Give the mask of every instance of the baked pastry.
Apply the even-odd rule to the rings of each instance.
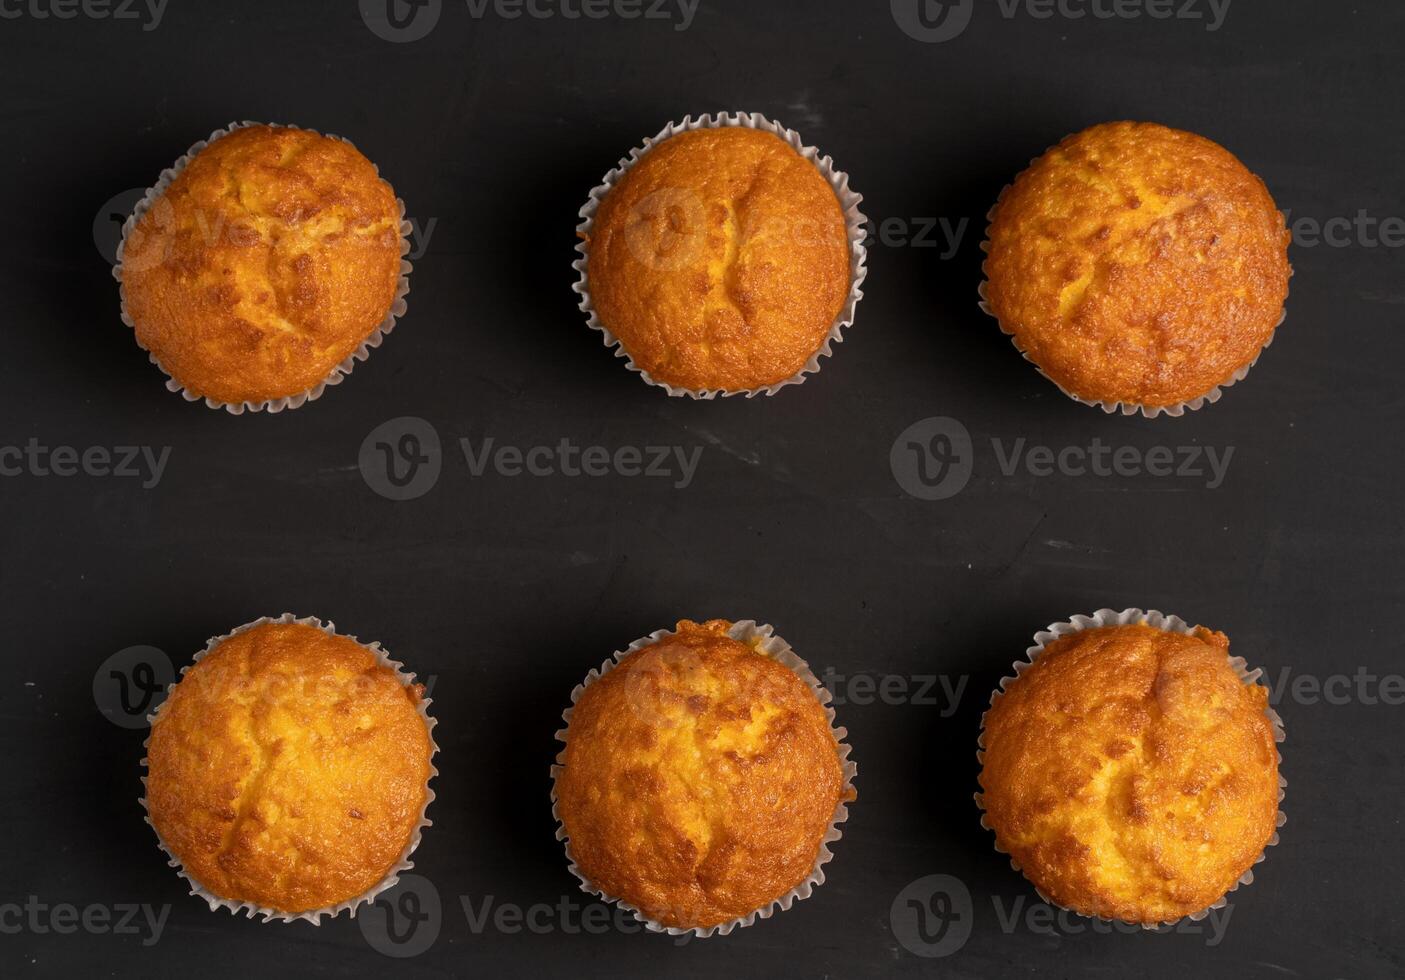
[[[994,698],[983,724],[982,805],[997,842],[1048,900],[1082,914],[1145,924],[1169,922],[1211,907],[1258,861],[1276,831],[1279,795],[1278,758],[1266,687],[1244,682],[1229,664],[1226,636],[1198,627],[1192,636],[1134,624],[1086,629],[1056,639]]]
[[[989,233],[985,295],[989,309],[1026,357],[1070,395],[1087,402],[1168,409],[1192,401],[1242,376],[1270,340],[1282,319],[1291,271],[1287,255],[1290,233],[1265,184],[1228,151],[1204,137],[1150,123],[1117,122],[1097,126],[1070,137],[1035,161],[1004,193],[993,213]]]
[[[638,909],[648,920],[667,927],[708,930],[766,908],[811,876],[838,807],[850,797],[837,742],[826,712],[810,687],[790,668],[757,649],[761,639],[743,643],[729,636],[732,623],[716,620],[701,624],[684,620],[676,632],[631,653],[582,691],[572,710],[554,780],[557,810],[577,872],[592,888]]]
[[[308,392],[328,379],[383,324],[395,303],[401,272],[401,211],[394,192],[372,163],[347,142],[300,129],[257,125],[233,130],[197,153],[138,221],[123,245],[121,272],[124,305],[139,344],[191,395],[229,404],[260,403]]]
[[[367,893],[390,874],[416,836],[427,800],[433,745],[420,705],[422,686],[409,685],[361,644],[302,622],[266,622],[225,639],[186,671],[156,715],[148,745],[146,808],[159,838],[193,881],[218,898],[290,915],[331,908]]]
[[[681,132],[652,147],[614,186],[601,203],[586,237],[589,295],[599,319],[651,380],[695,392],[758,390],[796,376],[825,343],[850,294],[850,252],[844,211],[829,180],[787,142],[767,131],[734,125]]]

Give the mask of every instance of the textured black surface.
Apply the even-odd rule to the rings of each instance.
[[[1223,630],[1273,680],[1401,673],[1405,568],[1400,507],[1402,253],[1354,230],[1345,245],[1299,243],[1288,322],[1249,379],[1205,411],[1176,421],[1112,418],[1067,400],[1025,363],[976,307],[982,219],[1003,184],[1067,132],[1113,118],[1147,118],[1205,133],[1239,154],[1297,220],[1405,216],[1400,4],[1235,0],[1216,31],[1205,21],[1005,16],[984,0],[962,37],[935,45],[910,39],[883,2],[703,3],[686,32],[678,21],[473,18],[463,0],[447,0],[437,29],[418,43],[388,44],[369,30],[353,2],[171,2],[155,31],[124,19],[46,19],[4,0],[0,48],[5,143],[0,445],[172,447],[161,481],[25,474],[0,478],[0,586],[8,627],[0,712],[4,903],[171,906],[158,943],[132,935],[38,932],[29,915],[0,908],[0,960],[7,975],[820,976],[1390,977],[1402,974],[1401,708],[1399,680],[1325,699],[1284,692],[1288,825],[1219,938],[1031,928],[1032,889],[994,851],[973,804],[977,723],[991,689],[1045,623],[1108,606],[1156,607]],[[547,803],[554,732],[573,685],[613,650],[684,615],[769,620],[820,670],[966,683],[959,704],[869,704],[853,683],[839,712],[860,762],[859,799],[816,896],[754,928],[680,947],[660,936],[473,929],[460,905],[585,902],[567,872]],[[437,943],[397,964],[369,947],[358,921],[269,926],[204,909],[163,861],[137,804],[143,733],[109,724],[94,705],[93,674],[119,649],[150,644],[181,667],[211,634],[284,610],[325,617],[434,677],[441,775],[418,865],[445,905]],[[172,396],[117,316],[117,288],[89,233],[104,200],[153,180],[194,141],[234,118],[292,122],[349,136],[382,168],[419,222],[437,221],[399,329],[345,385],[292,414],[232,417]],[[873,219],[970,221],[958,250],[875,244],[857,324],[819,376],[770,400],[672,401],[630,376],[584,325],[571,290],[575,211],[615,160],[671,118],[721,109],[759,110],[797,129],[850,173]],[[685,489],[666,479],[473,476],[457,442],[703,448],[697,475]],[[990,442],[1087,447],[1095,438],[1110,446],[1234,448],[1225,479],[1005,475]],[[888,453],[905,427],[934,415],[960,419],[976,441],[975,472],[963,493],[942,502],[914,499],[895,482]],[[447,447],[439,485],[418,500],[394,503],[368,489],[357,456],[371,430],[402,415],[430,421]],[[895,936],[889,908],[910,881],[950,874],[970,891],[970,941],[950,957],[920,959]]]

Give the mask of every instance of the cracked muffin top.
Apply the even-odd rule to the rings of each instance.
[[[1020,350],[1065,391],[1083,400],[1169,408],[1205,395],[1254,361],[1282,318],[1291,272],[1287,251],[1291,235],[1265,184],[1228,151],[1202,136],[1148,123],[1119,122],[1097,126],[1068,138],[1034,162],[1001,197],[991,219],[986,267],[988,306]]]
[[[258,402],[304,393],[325,380],[384,321],[394,302],[401,270],[400,210],[394,192],[372,163],[347,142],[296,128],[255,126],[234,130],[201,150],[143,216],[125,242],[122,264],[123,294],[139,345],[151,352],[165,371],[193,394],[229,403]]]
[[[843,210],[831,186],[815,165],[774,134],[741,126],[686,131],[656,145],[624,175],[599,206],[587,244],[589,289],[596,313],[636,365],[654,380],[692,391],[745,391],[766,387],[796,375],[821,348],[847,300],[850,287],[850,252]]]
[[[1208,908],[1229,891],[1260,857],[1276,830],[1279,794],[1278,757],[1265,686],[1244,683],[1228,662],[1228,638],[1199,627],[1194,636],[1165,632],[1142,624],[1091,629],[1056,639],[995,698],[984,722],[982,786],[986,821],[999,844],[1047,899],[1082,914],[1145,924],[1169,922]]]
[[[809,686],[790,668],[727,634],[733,624],[722,621],[679,622],[676,633],[633,653],[583,691],[573,708],[556,782],[559,817],[569,839],[568,850],[580,873],[600,890],[639,909],[651,920],[682,929],[719,925],[769,905],[810,876],[824,838],[845,793],[842,764],[827,714]]]
[[[431,769],[432,742],[418,707],[423,688],[405,684],[356,641],[306,625],[269,623],[229,637],[188,669],[158,712],[148,745],[147,807],[153,826],[189,876],[217,897],[293,914],[327,908],[361,895],[383,880],[409,843],[423,811]]]

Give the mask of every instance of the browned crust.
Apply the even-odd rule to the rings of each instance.
[[[599,206],[588,242],[589,289],[596,313],[636,364],[656,380],[691,390],[749,390],[777,383],[799,373],[824,342],[847,299],[850,285],[850,253],[843,211],[833,189],[812,163],[772,133],[738,127],[685,131],[657,145],[627,172]]]
[[[1085,630],[1056,640],[994,700],[984,725],[983,804],[999,845],[1050,900],[1081,913],[1149,924],[1174,920],[1210,907],[1229,890],[1262,854],[1275,830],[1278,807],[1278,763],[1266,687],[1244,684],[1227,662],[1228,638],[1203,629],[1195,636],[1167,633],[1142,624]]]
[[[633,653],[584,691],[574,707],[556,787],[559,814],[579,871],[597,888],[642,910],[652,920],[680,928],[716,926],[766,906],[808,877],[844,792],[842,767],[827,715],[809,687],[789,668],[726,635],[731,623],[682,621],[676,635]]]
[[[420,818],[430,776],[431,741],[417,706],[422,692],[417,685],[408,687],[358,643],[306,625],[267,623],[226,640],[187,671],[160,712],[148,746],[147,804],[153,826],[190,876],[218,897],[291,913],[321,909],[354,898],[380,883],[400,856]]]
[[[323,381],[384,321],[394,301],[400,274],[400,211],[393,191],[366,158],[346,142],[293,128],[254,126],[233,131],[200,151],[140,220],[125,244],[122,271],[125,302],[139,342],[191,393],[230,403],[255,402],[303,393]]]
[[[1085,400],[1167,407],[1195,399],[1221,385],[1256,358],[1282,318],[1291,272],[1287,252],[1291,234],[1264,183],[1227,150],[1201,136],[1149,123],[1120,122],[1100,125],[1070,137],[1033,163],[1003,195],[993,215],[986,271],[989,306],[1022,351],[1063,389]]]

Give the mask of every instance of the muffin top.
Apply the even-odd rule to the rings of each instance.
[[[600,204],[588,242],[589,288],[596,312],[634,362],[654,380],[691,390],[748,391],[778,383],[800,372],[825,341],[850,293],[850,254],[844,214],[832,187],[812,163],[774,134],[737,126],[682,132],[657,145],[633,166]]]
[[[594,887],[634,906],[654,921],[683,929],[719,925],[768,905],[808,877],[844,792],[842,765],[826,713],[811,689],[789,668],[728,634],[731,622],[679,622],[677,633],[631,654],[582,693],[574,707],[556,784],[559,816],[569,838],[569,855]]]
[[[188,669],[158,713],[148,746],[147,806],[154,828],[188,874],[216,896],[294,914],[329,907],[359,896],[383,880],[410,841],[421,816],[431,772],[432,742],[418,707],[423,688],[403,685],[396,674],[355,641],[302,624],[266,624],[232,636]]]
[[[394,193],[370,161],[345,141],[294,128],[251,126],[223,136],[198,153],[138,222],[124,245],[122,267],[123,294],[138,340],[173,378],[193,394],[229,403],[256,402],[304,393],[326,379],[385,319],[395,301],[401,266],[400,210]]]
[[[1206,138],[1154,124],[1121,122],[1096,126],[1068,138],[1034,162],[1003,195],[993,214],[986,267],[988,304],[1021,351],[1064,390],[1084,400],[1167,407],[1205,395],[1254,360],[1282,318],[1291,271],[1287,255],[1290,233],[1265,185],[1232,154]]]
[[[1142,624],[1091,629],[1057,639],[995,699],[984,721],[983,806],[998,843],[1049,900],[1083,914],[1147,924],[1171,921],[1210,907],[1256,862],[1274,834],[1278,809],[1278,760],[1265,687],[1244,683],[1227,662],[1228,638],[1199,627],[1194,636],[1165,632]]]

